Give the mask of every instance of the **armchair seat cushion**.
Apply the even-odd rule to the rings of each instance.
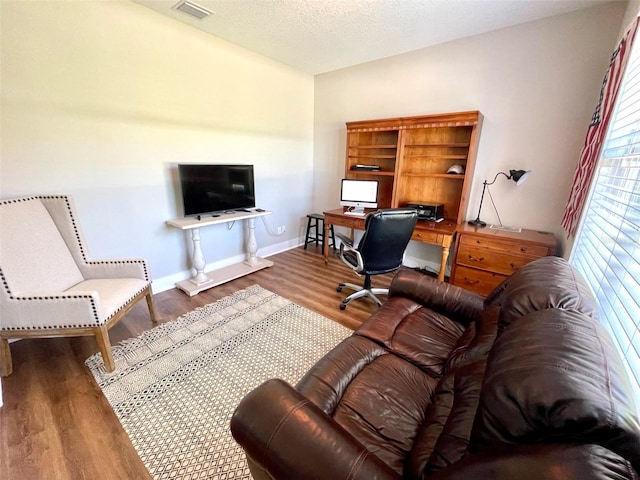
[[[97,320],[99,324],[103,324],[116,313],[133,300],[149,285],[149,282],[141,279],[133,278],[117,278],[115,279],[92,279],[83,281],[66,290],[67,293],[85,294],[90,295],[95,292],[98,296],[97,309]]]

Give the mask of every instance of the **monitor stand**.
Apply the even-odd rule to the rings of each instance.
[[[365,216],[365,212],[364,207],[353,207],[353,209],[345,211],[344,214],[346,215],[361,216]]]

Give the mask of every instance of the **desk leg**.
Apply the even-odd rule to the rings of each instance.
[[[454,236],[448,236],[443,239],[442,245],[441,260],[441,264],[438,276],[438,280],[444,282],[445,276],[446,265],[450,252],[450,247]]]
[[[325,219],[324,223],[323,252],[325,264],[326,265],[328,264],[329,252],[329,244],[331,224],[328,222],[326,218]]]
[[[205,275],[204,270],[206,263],[205,258],[202,251],[200,241],[200,235],[199,228],[193,228],[192,231],[193,253],[192,260],[193,267],[197,272],[195,276],[190,280],[197,285],[201,284],[209,280],[206,274]]]
[[[246,247],[248,257],[245,263],[250,266],[254,266],[260,263],[257,257],[257,253],[258,249],[257,242],[255,235],[255,220],[256,219],[252,218],[247,219],[248,235]]]

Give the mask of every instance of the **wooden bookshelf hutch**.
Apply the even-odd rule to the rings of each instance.
[[[441,246],[441,261],[438,277],[443,282],[445,278],[445,269],[451,246],[457,227],[464,222],[483,117],[479,111],[462,112],[350,122],[346,123],[347,130],[345,178],[356,179],[376,179],[379,183],[377,208],[390,208],[405,207],[408,203],[423,204],[443,204],[445,219],[439,222],[419,221],[411,240]],[[360,229],[364,228],[364,219],[344,215],[342,208],[325,212],[325,238],[328,238],[331,225]],[[446,174],[452,165],[461,165],[465,171],[461,174]],[[358,165],[373,166],[380,170],[374,171],[353,169]],[[324,242],[324,260],[328,260],[328,242]]]
[[[378,208],[395,208],[405,206],[409,203],[430,204],[443,204],[445,220],[457,225],[464,222],[474,169],[477,148],[483,116],[477,111],[463,112],[351,122],[347,122],[347,134],[345,178],[362,179],[377,179],[379,183]],[[380,167],[380,171],[353,170],[356,165],[373,165]],[[448,168],[457,164],[464,168],[464,174],[447,174]]]

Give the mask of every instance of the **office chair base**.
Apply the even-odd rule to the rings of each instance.
[[[344,310],[351,301],[359,298],[368,297],[379,306],[381,306],[382,302],[376,295],[388,295],[388,289],[376,288],[367,289],[362,286],[349,283],[340,283],[336,289],[340,293],[344,287],[354,291],[355,292],[345,298],[340,305],[340,309]]]

